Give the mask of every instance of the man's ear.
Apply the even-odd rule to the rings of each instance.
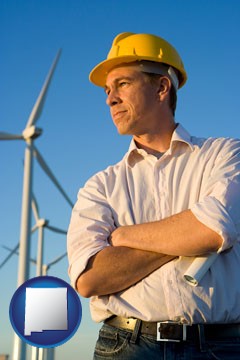
[[[163,76],[159,78],[159,89],[158,91],[160,98],[163,97],[165,97],[170,91],[172,85],[170,79],[168,77],[164,76]]]

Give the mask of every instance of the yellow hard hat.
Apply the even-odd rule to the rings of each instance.
[[[89,77],[90,81],[96,85],[103,87],[105,87],[106,77],[110,70],[121,64],[144,60],[166,64],[178,70],[177,72],[179,83],[179,88],[183,86],[188,78],[182,61],[179,55],[173,46],[165,40],[157,36],[149,34],[137,34],[129,32],[125,32],[116,36],[106,60],[98,64],[90,73]]]

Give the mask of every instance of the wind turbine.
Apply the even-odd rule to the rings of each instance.
[[[41,265],[42,267],[43,248],[44,232],[44,228],[46,228],[54,232],[65,235],[67,234],[67,231],[51,225],[49,224],[49,220],[42,218],[39,217],[39,213],[38,206],[36,199],[33,193],[32,194],[32,211],[34,215],[35,220],[35,224],[31,229],[31,234],[33,234],[38,228],[38,253],[37,257],[38,261],[36,276],[40,276],[44,273],[42,273],[42,269],[40,270]],[[2,262],[0,265],[0,269],[8,262],[13,255],[17,253],[18,255],[18,251],[20,243],[18,242],[16,245],[10,252]],[[10,249],[6,246],[2,246],[6,249]]]
[[[48,275],[48,272],[51,267],[56,264],[60,261],[65,257],[67,256],[67,252],[65,252],[65,253],[57,257],[53,260],[48,263],[42,264],[42,275],[44,276]],[[12,249],[5,245],[1,245],[2,247],[13,254],[19,255],[19,254],[18,250],[14,250],[14,248]],[[30,262],[31,262],[36,265],[37,265],[37,260],[32,258],[30,258]]]
[[[24,140],[26,144],[24,163],[23,190],[22,199],[21,227],[20,232],[19,260],[18,275],[18,286],[25,282],[29,277],[30,238],[31,232],[31,212],[32,190],[33,168],[33,155],[34,155],[43,169],[51,179],[71,206],[73,205],[71,201],[62,188],[39,152],[34,145],[34,140],[41,135],[42,131],[41,129],[35,126],[42,112],[48,89],[50,84],[62,50],[59,50],[56,56],[45,81],[35,104],[32,110],[22,134],[11,134],[3,132],[0,132],[0,140]],[[26,344],[20,340],[20,339],[15,333],[15,337],[13,353],[13,360],[26,360]]]
[[[40,218],[39,211],[39,209],[37,201],[34,195],[32,197],[32,208],[35,219],[36,224],[35,225],[32,229],[32,233],[36,229],[38,229],[38,246],[37,253],[36,272],[36,276],[39,276],[46,275],[46,273],[43,274],[43,271],[46,272],[43,267],[43,259],[44,239],[44,229],[46,228],[54,232],[65,235],[67,234],[67,231],[50,225],[48,220],[44,218]]]
[[[30,245],[31,213],[32,183],[32,179],[34,144],[34,140],[41,135],[42,129],[36,127],[35,125],[42,112],[48,89],[60,55],[60,50],[55,59],[35,104],[30,115],[22,134],[12,134],[0,132],[0,140],[25,140],[26,144],[24,166],[23,186],[22,205],[21,227],[20,236],[20,252],[19,261],[18,284],[19,286],[29,278],[29,253]]]

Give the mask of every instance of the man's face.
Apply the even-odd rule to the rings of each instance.
[[[150,82],[146,75],[136,69],[131,68],[131,66],[126,66],[113,69],[107,76],[105,89],[107,96],[106,102],[110,109],[111,115],[114,123],[117,128],[119,133],[123,135],[141,135],[148,134],[154,131],[157,124],[159,125],[159,106],[160,106],[158,85]]]

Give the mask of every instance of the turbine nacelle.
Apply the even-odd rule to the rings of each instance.
[[[34,126],[34,125],[31,126],[26,128],[22,133],[23,139],[27,141],[27,140],[32,139],[34,139],[38,137],[42,134],[42,129]]]
[[[49,221],[43,218],[39,219],[38,218],[36,225],[38,228],[42,227],[46,227],[48,225]]]

